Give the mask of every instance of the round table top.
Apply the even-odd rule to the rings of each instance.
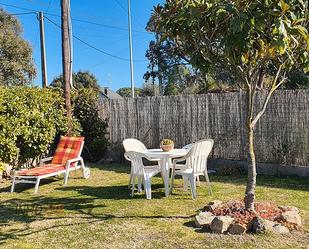
[[[156,158],[169,158],[180,157],[185,156],[188,152],[190,150],[182,149],[174,149],[170,151],[164,151],[161,149],[149,149],[144,152],[143,153],[150,157],[155,159]]]

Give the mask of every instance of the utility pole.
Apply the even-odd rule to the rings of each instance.
[[[136,97],[135,96],[135,91],[134,74],[133,57],[132,39],[132,30],[131,25],[132,27],[131,20],[131,5],[130,0],[128,0],[128,22],[129,36],[129,40],[130,58],[130,70],[131,86],[132,98]]]
[[[63,72],[64,88],[65,106],[67,113],[67,120],[68,124],[67,128],[67,134],[68,136],[72,135],[72,127],[73,129],[72,116],[71,104],[70,91],[71,88],[70,83],[71,74],[70,63],[70,58],[69,37],[70,37],[69,30],[69,21],[68,16],[70,3],[68,2],[71,0],[61,0],[61,17],[62,39],[62,60]]]
[[[40,27],[40,38],[41,56],[41,61],[42,79],[42,88],[47,87],[48,83],[47,76],[46,57],[45,46],[45,40],[44,23],[44,17],[43,12],[39,12],[38,16]]]

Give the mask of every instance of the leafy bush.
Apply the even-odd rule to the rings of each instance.
[[[299,70],[294,70],[296,71],[289,72],[287,76],[288,76],[288,80],[287,80],[286,84],[283,85],[283,88],[288,89],[308,89],[309,87],[309,73],[305,74],[305,73]]]
[[[54,142],[55,138],[61,134],[65,134],[66,130],[66,119],[65,110],[63,104],[64,102],[60,91],[53,89],[44,89],[24,87],[0,87],[0,161],[8,163],[16,163],[20,165],[31,159],[38,157],[48,150],[48,146]],[[75,128],[78,132],[79,125],[75,122]]]
[[[82,131],[81,135],[85,137],[85,148],[83,151],[83,156],[85,160],[91,161],[95,162],[101,159],[108,145],[108,141],[106,137],[107,127],[107,122],[103,120],[99,117],[98,104],[98,100],[99,96],[97,90],[89,88],[83,88],[74,93],[73,101],[74,109],[74,115],[80,123],[83,131]]]

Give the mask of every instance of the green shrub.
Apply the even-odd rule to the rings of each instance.
[[[64,106],[64,101],[60,91],[53,89],[44,89],[25,87],[0,87],[0,161],[8,163],[16,163],[20,165],[31,159],[38,157],[47,151],[50,144],[53,144],[56,137],[66,132],[66,118]],[[74,126],[77,131],[79,130],[79,125],[75,122]]]
[[[106,137],[107,127],[107,122],[99,117],[98,106],[98,100],[99,96],[97,90],[89,88],[88,89],[84,88],[85,89],[81,89],[74,93],[73,101],[74,109],[74,115],[78,120],[81,125],[83,131],[82,131],[81,135],[85,137],[85,148],[83,151],[83,156],[85,160],[95,162],[99,161],[103,156],[108,144],[108,141]]]

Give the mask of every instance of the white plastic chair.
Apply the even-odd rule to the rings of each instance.
[[[133,198],[134,192],[135,182],[136,176],[138,179],[138,191],[141,192],[141,186],[143,182],[146,194],[146,198],[151,200],[151,178],[160,172],[158,167],[148,167],[144,166],[142,158],[150,159],[147,156],[142,153],[133,151],[129,151],[124,154],[124,155],[127,160],[131,161],[131,166],[132,190],[131,195]]]
[[[182,161],[186,163],[176,163],[175,166],[175,170],[178,170],[183,169],[191,166],[186,162],[188,161]],[[188,144],[182,147],[182,149],[188,150],[189,151],[192,147],[193,144],[191,143],[189,144]],[[188,189],[188,180],[187,182],[184,178],[184,190],[187,191]],[[200,181],[199,176],[196,176],[197,186],[200,186]],[[173,164],[171,164],[171,169],[173,166]]]
[[[148,149],[146,147],[141,141],[140,141],[136,139],[132,138],[128,138],[130,139],[126,139],[123,141],[123,145],[126,152],[130,151],[139,152],[141,153]],[[130,187],[132,183],[132,161],[131,163],[131,170],[129,182],[128,186],[130,189]],[[155,168],[159,170],[161,168],[158,166],[146,166],[149,167]],[[151,161],[157,161],[159,160],[149,158],[148,160]],[[127,159],[127,160],[131,161],[128,159]]]
[[[171,192],[172,194],[173,187],[173,183],[175,175],[181,175],[186,183],[189,179],[192,194],[192,198],[195,199],[196,197],[196,177],[203,175],[205,176],[209,189],[210,194],[212,194],[211,186],[210,183],[207,170],[207,159],[212,149],[214,142],[212,139],[205,139],[192,144],[192,147],[186,156],[181,158],[175,159],[173,161],[172,177]],[[178,169],[176,167],[178,162],[182,161],[186,161],[185,167]]]

